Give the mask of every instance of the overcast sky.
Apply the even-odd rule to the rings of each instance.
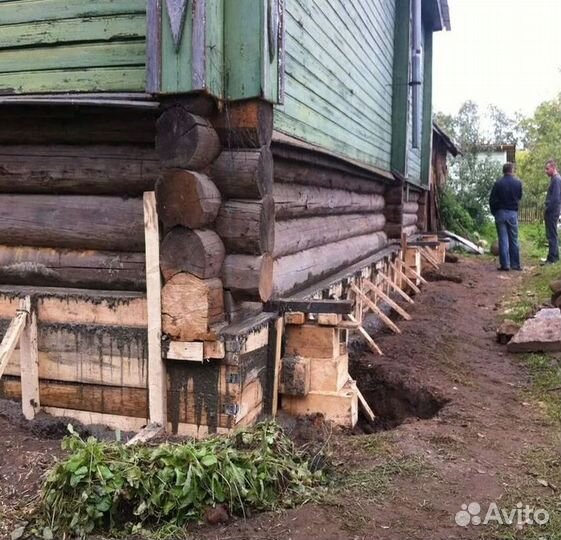
[[[561,91],[561,0],[449,0],[452,32],[436,32],[434,40],[434,110],[454,114],[463,102],[470,99],[484,107],[489,104],[495,104],[510,113],[519,110],[527,115],[531,114],[539,103],[554,97]]]

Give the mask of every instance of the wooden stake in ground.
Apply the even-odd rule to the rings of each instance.
[[[23,306],[20,306],[15,317],[12,320],[0,345],[0,379],[2,376],[7,364],[13,353],[19,341],[25,326],[27,318],[27,312]]]
[[[145,235],[148,327],[148,382],[149,414],[151,422],[157,423],[165,428],[167,424],[167,385],[165,364],[162,358],[161,341],[161,286],[159,252],[159,230],[155,196],[155,192],[144,192],[144,213]]]
[[[420,280],[423,284],[427,284],[428,283],[426,279],[419,273],[415,270],[410,267],[406,270],[410,272],[411,272],[415,278]],[[399,269],[402,275],[405,275],[404,268],[404,264],[403,260],[399,259],[397,259],[399,265]]]
[[[370,310],[380,318],[394,333],[401,334],[401,331],[394,322],[385,315],[382,311],[366,294],[353,284],[352,286],[351,286],[355,293],[361,297],[364,301]]]
[[[388,296],[379,288],[373,284],[370,280],[364,279],[363,281],[366,287],[376,294],[393,309],[406,320],[412,320],[411,316],[402,308]]]
[[[131,439],[124,446],[131,446],[137,444],[142,444],[147,442],[163,433],[164,429],[159,423],[150,422],[140,431]]]
[[[21,308],[27,313],[26,323],[20,339],[20,366],[21,374],[22,410],[24,417],[28,420],[32,420],[39,411],[40,407],[39,392],[39,366],[37,320],[36,314],[31,308],[31,299],[28,295],[21,303]]]
[[[414,292],[418,294],[421,292],[419,288],[405,273],[400,270],[392,263],[390,265],[393,270],[401,275],[404,280],[411,288]],[[413,270],[409,269],[407,269],[411,271]]]
[[[385,274],[381,273],[379,274],[386,283],[405,300],[411,304],[414,304],[414,300],[408,295],[395,283],[388,278]]]
[[[383,357],[383,353],[382,351],[372,338],[366,331],[356,318],[352,315],[347,315],[350,321],[358,325],[357,329],[366,340],[372,351]]]
[[[275,322],[275,354],[274,373],[273,386],[272,409],[272,416],[275,417],[278,409],[278,403],[279,381],[281,365],[282,347],[282,342],[284,327],[284,320],[281,315]]]
[[[370,423],[374,422],[376,417],[360,390],[359,390],[357,386],[357,395],[359,404],[363,412]]]
[[[427,262],[436,270],[440,269],[439,268],[438,263],[434,257],[432,255],[427,249],[427,248],[423,247],[420,251],[422,257],[424,257]]]

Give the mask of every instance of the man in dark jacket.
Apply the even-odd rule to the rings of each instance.
[[[546,197],[544,217],[546,233],[548,241],[549,247],[547,258],[544,264],[553,264],[559,261],[558,235],[557,226],[559,219],[561,208],[561,177],[557,170],[557,163],[553,160],[548,160],[545,166],[545,172],[551,178]]]
[[[518,211],[519,203],[522,197],[522,182],[514,176],[514,164],[506,162],[503,167],[503,177],[496,181],[492,189],[489,202],[491,211],[495,219],[498,237],[499,247],[500,271],[521,270],[518,236]]]

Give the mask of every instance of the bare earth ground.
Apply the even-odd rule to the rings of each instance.
[[[536,538],[558,539],[534,524],[518,532],[511,527],[473,526],[462,528],[453,519],[463,503],[478,502],[485,510],[491,501],[512,509],[518,501],[536,506],[556,495],[556,484],[544,482],[545,464],[558,466],[557,425],[547,417],[543,405],[529,395],[530,378],[520,359],[495,342],[495,332],[504,296],[524,278],[519,274],[499,274],[489,259],[465,258],[457,264],[444,264],[442,272],[462,278],[462,282],[431,281],[408,309],[414,320],[398,322],[403,335],[381,332],[375,339],[386,355],[382,357],[373,356],[357,342],[353,348],[351,373],[381,418],[380,426],[393,429],[370,434],[367,425],[352,434],[321,431],[334,463],[334,484],[319,500],[291,510],[261,514],[214,527],[197,527],[188,532],[191,537],[213,539],[393,539]],[[0,416],[0,538],[7,538],[36,494],[41,474],[53,457],[59,454],[59,441],[45,439],[41,431],[37,435]]]

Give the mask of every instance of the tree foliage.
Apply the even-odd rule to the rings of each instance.
[[[525,190],[525,200],[538,204],[543,203],[549,180],[544,171],[545,162],[550,159],[561,159],[560,145],[561,141],[561,93],[556,99],[545,102],[538,106],[532,118],[525,120],[524,125],[527,132],[527,138],[525,150],[517,154],[517,167],[519,176],[523,179]]]
[[[467,101],[460,108],[457,115],[453,116],[437,113],[435,117],[437,124],[449,134],[458,144],[462,150],[463,155],[450,159],[449,165],[450,177],[446,188],[448,192],[442,198],[444,204],[460,206],[470,216],[474,228],[479,229],[485,224],[489,217],[488,200],[493,183],[501,174],[501,164],[484,154],[485,147],[501,144],[516,144],[517,139],[524,136],[519,115],[509,116],[497,106],[490,106],[482,113],[478,105],[471,101]],[[444,208],[443,214],[446,226],[452,228],[454,224],[446,221],[446,216],[459,216],[463,215],[458,208]],[[463,229],[470,225],[464,218],[462,224]],[[457,227],[459,220],[454,220]]]
[[[456,141],[462,150],[463,155],[449,161],[450,176],[446,196],[442,195],[443,216],[455,216],[452,222],[444,222],[449,227],[468,227],[470,224],[466,217],[455,205],[466,211],[471,218],[476,229],[483,226],[488,216],[488,197],[494,180],[501,175],[500,164],[484,157],[481,152],[484,147],[502,144],[515,144],[517,148],[517,175],[522,179],[524,187],[524,202],[528,204],[543,204],[549,180],[544,172],[545,161],[552,159],[561,160],[561,93],[555,99],[544,102],[538,106],[532,117],[526,118],[519,113],[509,115],[495,105],[490,106],[482,112],[476,103],[469,101],[465,102],[454,116],[441,113],[435,114],[435,122]]]

